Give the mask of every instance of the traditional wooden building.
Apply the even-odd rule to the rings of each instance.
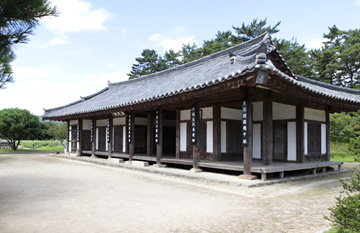
[[[308,169],[325,171],[329,167],[342,165],[329,161],[329,113],[346,111],[357,111],[360,107],[360,91],[334,86],[302,77],[293,74],[271,42],[270,36],[266,33],[254,39],[192,62],[140,78],[117,83],[109,83],[107,87],[96,93],[64,106],[45,110],[44,119],[64,121],[68,122],[69,142],[68,151],[80,155],[104,156],[135,160],[149,161],[157,164],[168,163],[190,165],[197,171],[201,168],[216,168],[238,171],[246,176],[259,173],[266,179],[266,173],[278,173],[282,178],[286,171]]]

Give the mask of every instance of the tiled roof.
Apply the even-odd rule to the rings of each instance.
[[[45,110],[43,117],[47,119],[95,112],[109,109],[113,109],[151,101],[192,91],[232,79],[254,71],[257,69],[268,70],[277,74],[285,80],[310,91],[316,93],[332,98],[341,99],[356,103],[360,103],[360,92],[351,92],[346,89],[334,88],[328,85],[300,77],[293,77],[288,67],[284,63],[285,70],[280,70],[271,65],[265,64],[257,65],[256,56],[260,50],[266,49],[268,54],[276,50],[271,44],[269,34],[265,33],[260,36],[252,40],[189,63],[156,73],[139,78],[117,83],[109,83],[108,87],[90,96],[84,97],[80,100],[64,106]]]

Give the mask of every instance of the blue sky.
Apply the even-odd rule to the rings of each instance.
[[[60,17],[44,19],[30,38],[29,43],[17,46],[16,51],[17,59],[12,63],[15,82],[8,84],[6,89],[0,90],[0,109],[14,107],[30,110],[33,114],[40,115],[44,113],[42,108],[54,108],[77,100],[82,96],[86,96],[106,87],[108,81],[115,82],[126,80],[135,58],[140,56],[143,49],[154,49],[161,55],[171,48],[177,51],[183,43],[195,43],[200,47],[204,40],[212,39],[218,31],[232,30],[232,26],[240,26],[244,22],[248,25],[254,18],[263,19],[267,18],[268,24],[273,25],[280,21],[279,32],[274,37],[290,40],[295,37],[300,44],[305,44],[307,48],[320,48],[323,34],[328,32],[328,27],[336,24],[338,28],[346,30],[360,28],[360,0],[335,0],[298,1],[268,0],[246,1],[241,0],[231,1],[194,0],[170,1],[122,1],[104,0],[100,1],[88,0],[49,0],[60,9]]]

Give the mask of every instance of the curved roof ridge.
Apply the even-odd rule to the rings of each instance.
[[[118,85],[130,82],[133,82],[142,80],[156,76],[160,74],[171,72],[175,70],[179,70],[184,69],[198,65],[222,55],[229,54],[238,50],[243,46],[245,50],[250,51],[249,47],[246,45],[251,44],[258,45],[259,42],[263,41],[264,43],[269,42],[269,46],[270,44],[270,36],[269,32],[264,32],[264,33],[255,38],[236,45],[217,52],[198,59],[173,67],[160,71],[137,78],[130,79],[123,81],[111,83],[108,84],[111,85]],[[269,50],[270,52],[274,50],[274,48],[270,48]]]
[[[80,100],[75,101],[65,105],[53,108],[46,109],[44,108],[45,113],[46,112],[50,111],[57,110],[74,105],[92,98],[108,90],[110,88],[108,87],[107,87],[93,94],[83,97],[80,96]]]
[[[57,110],[67,107],[77,104],[81,102],[81,100],[76,100],[78,101],[75,101],[71,103],[61,106],[53,108],[45,109],[46,108],[42,109],[46,112],[44,113],[51,111]]]
[[[340,91],[344,91],[344,89],[348,92],[354,94],[360,94],[360,90],[351,88],[338,86],[327,83],[326,83],[312,79],[297,75],[294,76],[297,77],[299,81],[301,81],[316,85],[333,90]]]

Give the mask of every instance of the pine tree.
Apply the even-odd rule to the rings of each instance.
[[[15,58],[13,50],[14,46],[21,43],[26,43],[28,40],[28,36],[32,34],[40,19],[47,16],[55,16],[57,13],[56,7],[50,6],[50,2],[47,0],[2,0],[0,3],[0,89],[4,87],[6,83],[13,81],[11,65],[10,64]]]

